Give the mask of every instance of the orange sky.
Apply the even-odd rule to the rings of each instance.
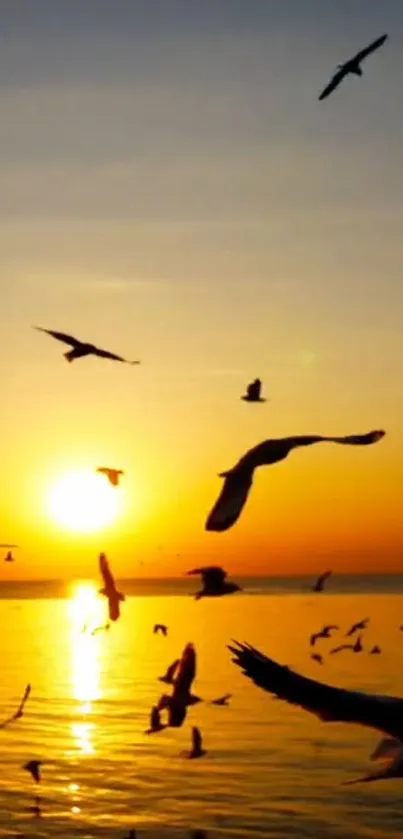
[[[0,54],[0,174],[2,185],[0,217],[0,344],[2,402],[0,444],[3,489],[0,507],[0,541],[22,543],[17,564],[0,567],[1,579],[92,575],[100,549],[109,553],[117,576],[179,575],[196,563],[219,562],[236,573],[315,573],[328,563],[337,571],[400,570],[403,545],[400,498],[403,476],[402,231],[403,211],[401,186],[403,121],[396,108],[402,68],[403,11],[390,1],[369,4],[365,17],[333,9],[311,0],[302,9],[291,0],[282,5],[230,0],[220,9],[209,0],[201,8],[173,0],[170,17],[157,0],[152,13],[136,3],[118,1],[114,18],[61,3],[57,20],[46,1],[39,0],[31,18],[1,10],[0,29],[7,36]],[[243,516],[230,532],[206,534],[204,521],[222,485],[217,473],[233,465],[246,449],[268,437],[302,433],[340,434],[363,432],[384,427],[388,436],[376,446],[360,450],[323,446],[293,453],[287,461],[259,472]],[[95,469],[99,464],[124,468],[121,517],[105,531],[84,536],[63,530],[50,518],[46,498],[54,482],[71,469]],[[348,80],[325,105],[316,96],[337,63],[389,27],[395,35],[366,65],[364,78]],[[63,345],[31,329],[32,324],[63,330],[144,363],[137,369],[89,358],[66,365]],[[259,374],[270,402],[247,406],[239,398],[247,382]]]

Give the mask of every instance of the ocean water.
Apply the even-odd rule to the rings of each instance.
[[[23,719],[1,732],[2,756],[0,771],[0,836],[122,839],[135,827],[139,837],[188,837],[195,828],[204,829],[208,837],[347,839],[401,839],[403,832],[403,780],[345,787],[341,783],[366,772],[371,766],[369,756],[380,737],[376,732],[342,724],[325,724],[299,709],[274,700],[247,680],[233,663],[226,645],[232,638],[248,641],[281,662],[334,685],[403,696],[403,582],[401,578],[335,578],[324,594],[312,595],[307,581],[243,581],[245,592],[225,598],[196,601],[188,594],[197,587],[197,581],[125,583],[123,587],[128,594],[119,623],[95,636],[81,630],[103,622],[104,602],[96,596],[97,583],[76,582],[64,598],[61,585],[0,584],[0,705],[2,718],[13,712],[28,680],[33,688]],[[190,640],[195,644],[199,661],[195,691],[206,701],[191,708],[184,726],[147,737],[149,713],[164,687],[157,679]],[[365,651],[358,656],[348,652],[326,658],[332,642],[323,640],[317,644],[326,659],[323,667],[309,659],[309,635],[325,622],[339,624],[344,632],[353,621],[370,616],[370,626],[364,636]],[[192,724],[200,727],[208,754],[200,760],[188,761],[182,754],[189,747]],[[37,786],[21,765],[32,758],[43,759],[42,782]],[[215,707],[210,700],[227,692],[234,694],[229,707]],[[156,621],[169,625],[168,638],[152,635]],[[40,792],[43,816],[35,818],[29,810]],[[368,656],[368,648],[375,642],[382,647],[382,656]]]

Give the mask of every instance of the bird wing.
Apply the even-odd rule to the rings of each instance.
[[[192,736],[193,750],[197,752],[201,751],[202,747],[202,736],[200,731],[197,727],[193,727],[192,730]]]
[[[35,326],[34,327],[36,330],[41,331],[48,334],[56,339],[65,343],[73,347],[80,347],[83,343],[74,337],[64,333]]]
[[[167,672],[166,674],[167,678],[173,679],[173,677],[177,669],[181,659],[177,659],[168,667]]]
[[[236,656],[233,660],[252,681],[263,689],[294,705],[299,706],[319,717],[324,722],[334,721],[355,723],[374,728],[392,736],[399,736],[396,732],[402,732],[403,699],[367,694],[332,687],[323,683],[305,677],[265,656],[251,646],[236,642],[237,646],[229,646],[230,651]]]
[[[203,582],[212,583],[217,583],[219,584],[223,582],[227,576],[227,572],[219,566],[207,566],[205,567],[198,568],[188,572],[188,575],[201,575]]]
[[[387,737],[381,739],[372,753],[369,759],[373,761],[379,760],[393,756],[402,749],[402,743],[398,739],[394,738]]]
[[[386,432],[382,430],[374,430],[364,434],[346,435],[342,437],[330,437],[324,438],[330,442],[333,442],[344,445],[371,445],[379,441],[385,436]]]
[[[253,472],[248,470],[240,470],[221,475],[225,478],[223,487],[217,500],[208,516],[205,527],[207,531],[223,532],[233,526],[239,517],[247,500],[248,496],[253,480]]]
[[[190,643],[186,645],[179,663],[178,671],[176,676],[174,685],[173,696],[175,698],[179,696],[187,696],[190,692],[190,688],[196,674],[196,653],[193,644]]]
[[[117,361],[133,365],[140,364],[140,361],[131,361],[124,358],[118,355],[105,350],[101,349],[97,347],[93,347],[92,353],[100,357]]]
[[[329,96],[338,86],[348,72],[343,65],[334,75],[328,84],[319,96],[319,101],[323,100]]]
[[[334,654],[339,652],[345,649],[353,649],[353,645],[351,644],[343,644],[339,646],[330,650],[330,654]]]
[[[99,562],[100,572],[102,576],[106,590],[115,589],[115,581],[110,569],[110,567],[106,555],[102,553],[99,557]]]
[[[385,43],[389,35],[385,34],[372,42],[365,48],[359,52],[354,56],[353,61],[359,63],[364,60],[367,56],[376,50]]]
[[[24,694],[17,710],[12,716],[8,718],[0,724],[0,729],[6,728],[7,726],[21,717],[23,713],[23,709],[28,698],[30,694],[31,688],[30,684],[28,684],[24,692]]]

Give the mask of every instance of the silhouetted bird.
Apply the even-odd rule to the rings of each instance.
[[[267,400],[261,396],[262,383],[260,379],[257,378],[247,386],[246,393],[240,398],[243,400],[249,402],[258,403],[262,403]]]
[[[313,593],[314,592],[322,592],[324,588],[324,585],[327,579],[332,575],[332,571],[328,570],[319,576],[316,582],[312,588]]]
[[[103,594],[108,600],[109,619],[113,621],[119,620],[120,612],[120,602],[125,601],[125,596],[116,589],[115,581],[109,567],[108,561],[105,554],[101,553],[99,556],[99,565],[104,584],[104,588],[101,589],[99,593]]]
[[[228,706],[229,702],[229,701],[232,697],[232,694],[227,694],[219,698],[212,700],[211,703],[212,704],[219,706]]]
[[[105,475],[109,481],[112,486],[119,486],[119,481],[120,475],[124,474],[123,470],[116,469],[105,467],[100,467],[96,469],[96,472]]]
[[[311,659],[322,665],[323,665],[323,658],[320,654],[316,653],[312,654],[311,655]]]
[[[190,759],[196,759],[204,756],[207,752],[203,749],[202,736],[200,730],[196,727],[192,727],[192,750],[186,755]]]
[[[30,773],[33,779],[38,783],[40,782],[41,778],[41,767],[44,761],[38,760],[31,760],[25,764],[22,768]]]
[[[317,640],[323,638],[331,638],[331,632],[339,629],[339,627],[335,625],[325,625],[319,632],[313,633],[310,637],[310,646],[314,646]]]
[[[358,622],[353,624],[350,629],[346,632],[345,637],[348,637],[352,635],[356,632],[360,630],[364,631],[367,627],[370,619],[366,618],[361,621]]]
[[[203,589],[194,595],[196,600],[205,597],[211,597],[222,596],[226,594],[231,594],[242,589],[235,583],[226,582],[227,572],[220,567],[216,566],[207,566],[187,572],[187,575],[201,575],[203,583]]]
[[[90,355],[94,355],[99,357],[133,365],[141,364],[141,361],[131,361],[113,353],[99,348],[92,344],[86,343],[79,340],[74,337],[64,333],[34,326],[34,328],[48,334],[56,339],[61,341],[73,347],[73,349],[65,353],[64,356],[68,362],[72,362],[77,359]]]
[[[335,654],[340,652],[344,650],[350,650],[355,653],[359,653],[362,652],[363,648],[361,641],[361,636],[358,636],[354,644],[342,644],[337,647],[330,650],[330,654]]]
[[[174,684],[174,676],[180,662],[177,658],[168,668],[165,675],[159,678],[160,681],[169,684]]]
[[[30,695],[31,689],[31,685],[27,683],[23,696],[17,709],[15,713],[11,717],[0,723],[0,730],[6,727],[15,721],[22,718],[25,706],[26,703]]]
[[[332,78],[330,82],[319,96],[319,100],[322,100],[329,96],[347,75],[351,74],[359,76],[364,75],[360,65],[365,58],[384,44],[388,36],[387,34],[384,34],[358,53],[352,58],[340,65],[338,65],[338,69]]]
[[[178,669],[178,672],[174,680],[172,696],[163,695],[158,704],[158,710],[168,709],[168,725],[172,727],[180,727],[183,723],[186,717],[188,706],[195,704],[202,700],[198,697],[191,694],[191,687],[196,674],[196,653],[193,644],[187,644],[182,654]]]
[[[378,645],[374,645],[371,649],[369,653],[370,654],[381,654],[381,649]]]
[[[321,442],[331,442],[344,445],[368,445],[378,442],[386,432],[378,430],[360,435],[352,435],[341,437],[327,437],[315,435],[299,436],[279,439],[267,440],[248,451],[233,468],[220,474],[225,480],[221,493],[207,519],[206,530],[211,531],[224,531],[230,528],[238,519],[246,502],[253,480],[254,470],[260,466],[273,464],[286,458],[293,449],[303,446],[308,446]]]
[[[14,561],[14,557],[11,551],[8,551],[5,557],[4,556],[4,561],[7,562],[12,562]]]
[[[233,642],[237,645],[228,647],[234,656],[233,660],[254,683],[263,689],[292,704],[297,705],[314,714],[324,722],[339,722],[354,723],[375,729],[400,741],[399,747],[403,749],[403,699],[336,688],[301,675],[267,657],[249,645]]]
[[[95,627],[91,632],[91,636],[95,636],[97,634],[102,631],[106,631],[110,630],[110,623],[106,623],[106,624]]]
[[[167,637],[168,627],[165,625],[159,624],[155,624],[154,626],[153,633],[157,635],[159,631],[163,636]]]
[[[167,726],[161,723],[160,713],[157,706],[153,706],[150,716],[150,727],[145,733],[147,734],[156,733],[166,728]]]

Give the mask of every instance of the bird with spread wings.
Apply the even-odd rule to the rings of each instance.
[[[340,84],[347,75],[351,74],[359,76],[364,75],[360,65],[364,59],[384,44],[389,35],[385,34],[378,38],[350,59],[338,67],[337,71],[333,76],[329,83],[322,92],[319,97],[320,101],[328,97]]]
[[[125,601],[125,596],[117,590],[114,578],[111,571],[106,555],[102,552],[99,556],[99,562],[100,572],[103,580],[104,586],[100,591],[108,600],[108,605],[109,617],[111,621],[117,621],[120,615],[120,602]]]
[[[118,355],[97,347],[95,345],[81,341],[72,336],[62,332],[46,329],[41,327],[33,326],[36,330],[41,331],[64,343],[71,346],[73,348],[64,354],[64,356],[68,362],[72,363],[76,359],[91,355],[132,365],[136,365],[142,363],[139,361],[130,361]]]

